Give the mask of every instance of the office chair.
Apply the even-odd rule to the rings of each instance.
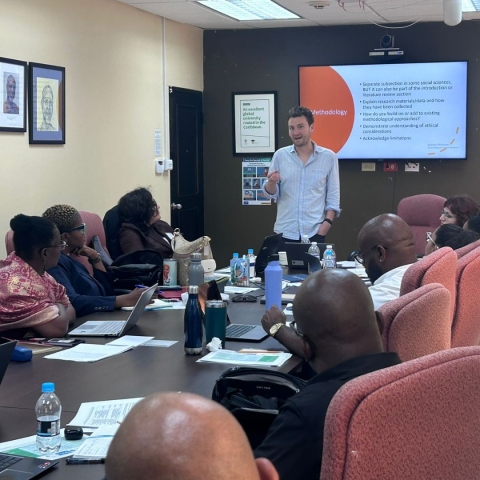
[[[401,284],[400,295],[404,295],[413,291],[422,286],[432,283],[441,283],[450,293],[450,317],[452,322],[455,306],[456,293],[455,282],[455,278],[457,263],[457,257],[454,251],[449,247],[443,247],[418,261],[414,264],[406,271]]]
[[[432,479],[452,480],[465,479],[477,479],[480,468],[480,401],[480,347],[466,347],[447,350],[355,378],[344,385],[333,398],[328,409],[325,423],[323,456],[320,480],[398,479],[407,480]]]
[[[426,245],[426,232],[433,232],[436,228],[440,226],[440,217],[442,209],[446,200],[445,198],[437,195],[427,194],[420,194],[402,199],[399,203],[397,209],[397,215],[401,217],[411,228],[414,238],[417,255],[424,254]]]
[[[451,340],[450,295],[449,291],[439,283],[433,283],[421,287],[414,291],[384,304],[378,312],[384,319],[384,328],[382,336],[385,351],[398,353],[402,361],[407,361],[450,348]]]

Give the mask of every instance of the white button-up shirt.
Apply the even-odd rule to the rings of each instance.
[[[412,264],[408,264],[396,268],[384,274],[376,280],[373,286],[369,287],[369,289],[374,305],[375,312],[377,310],[386,303],[392,300],[399,299],[402,280],[405,273]]]
[[[280,175],[280,180],[276,187],[276,192],[271,196],[265,189],[265,183],[262,188],[266,195],[278,203],[277,216],[274,228],[275,233],[282,233],[285,238],[298,240],[304,235],[311,237],[318,233],[319,226],[325,218],[325,212],[333,209],[338,217],[340,213],[340,189],[338,159],[331,150],[318,146],[313,141],[314,152],[305,165],[300,159],[293,145],[280,149],[274,154],[269,172],[277,170]]]

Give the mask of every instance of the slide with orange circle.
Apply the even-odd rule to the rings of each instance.
[[[389,64],[337,66],[317,66],[299,67],[300,105],[311,109],[315,120],[312,138],[317,144],[330,149],[336,153],[340,159],[387,159],[466,158],[467,62],[433,62],[418,64]]]

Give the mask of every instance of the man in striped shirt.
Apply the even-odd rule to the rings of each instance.
[[[318,146],[310,139],[314,128],[314,119],[311,111],[304,107],[295,107],[288,112],[289,136],[293,142],[292,146],[281,148],[274,154],[268,176],[263,188],[267,197],[272,199],[278,204],[277,217],[274,228],[275,233],[283,233],[283,241],[300,241],[305,234],[311,240],[322,244],[333,223],[334,218],[340,215],[340,189],[338,160],[335,154],[331,150]]]

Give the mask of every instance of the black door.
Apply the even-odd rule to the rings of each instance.
[[[171,224],[173,228],[179,228],[186,239],[192,241],[204,234],[204,201],[203,178],[203,133],[202,92],[171,87],[169,100],[170,128],[170,155],[173,162],[173,169],[170,176],[171,198]]]

